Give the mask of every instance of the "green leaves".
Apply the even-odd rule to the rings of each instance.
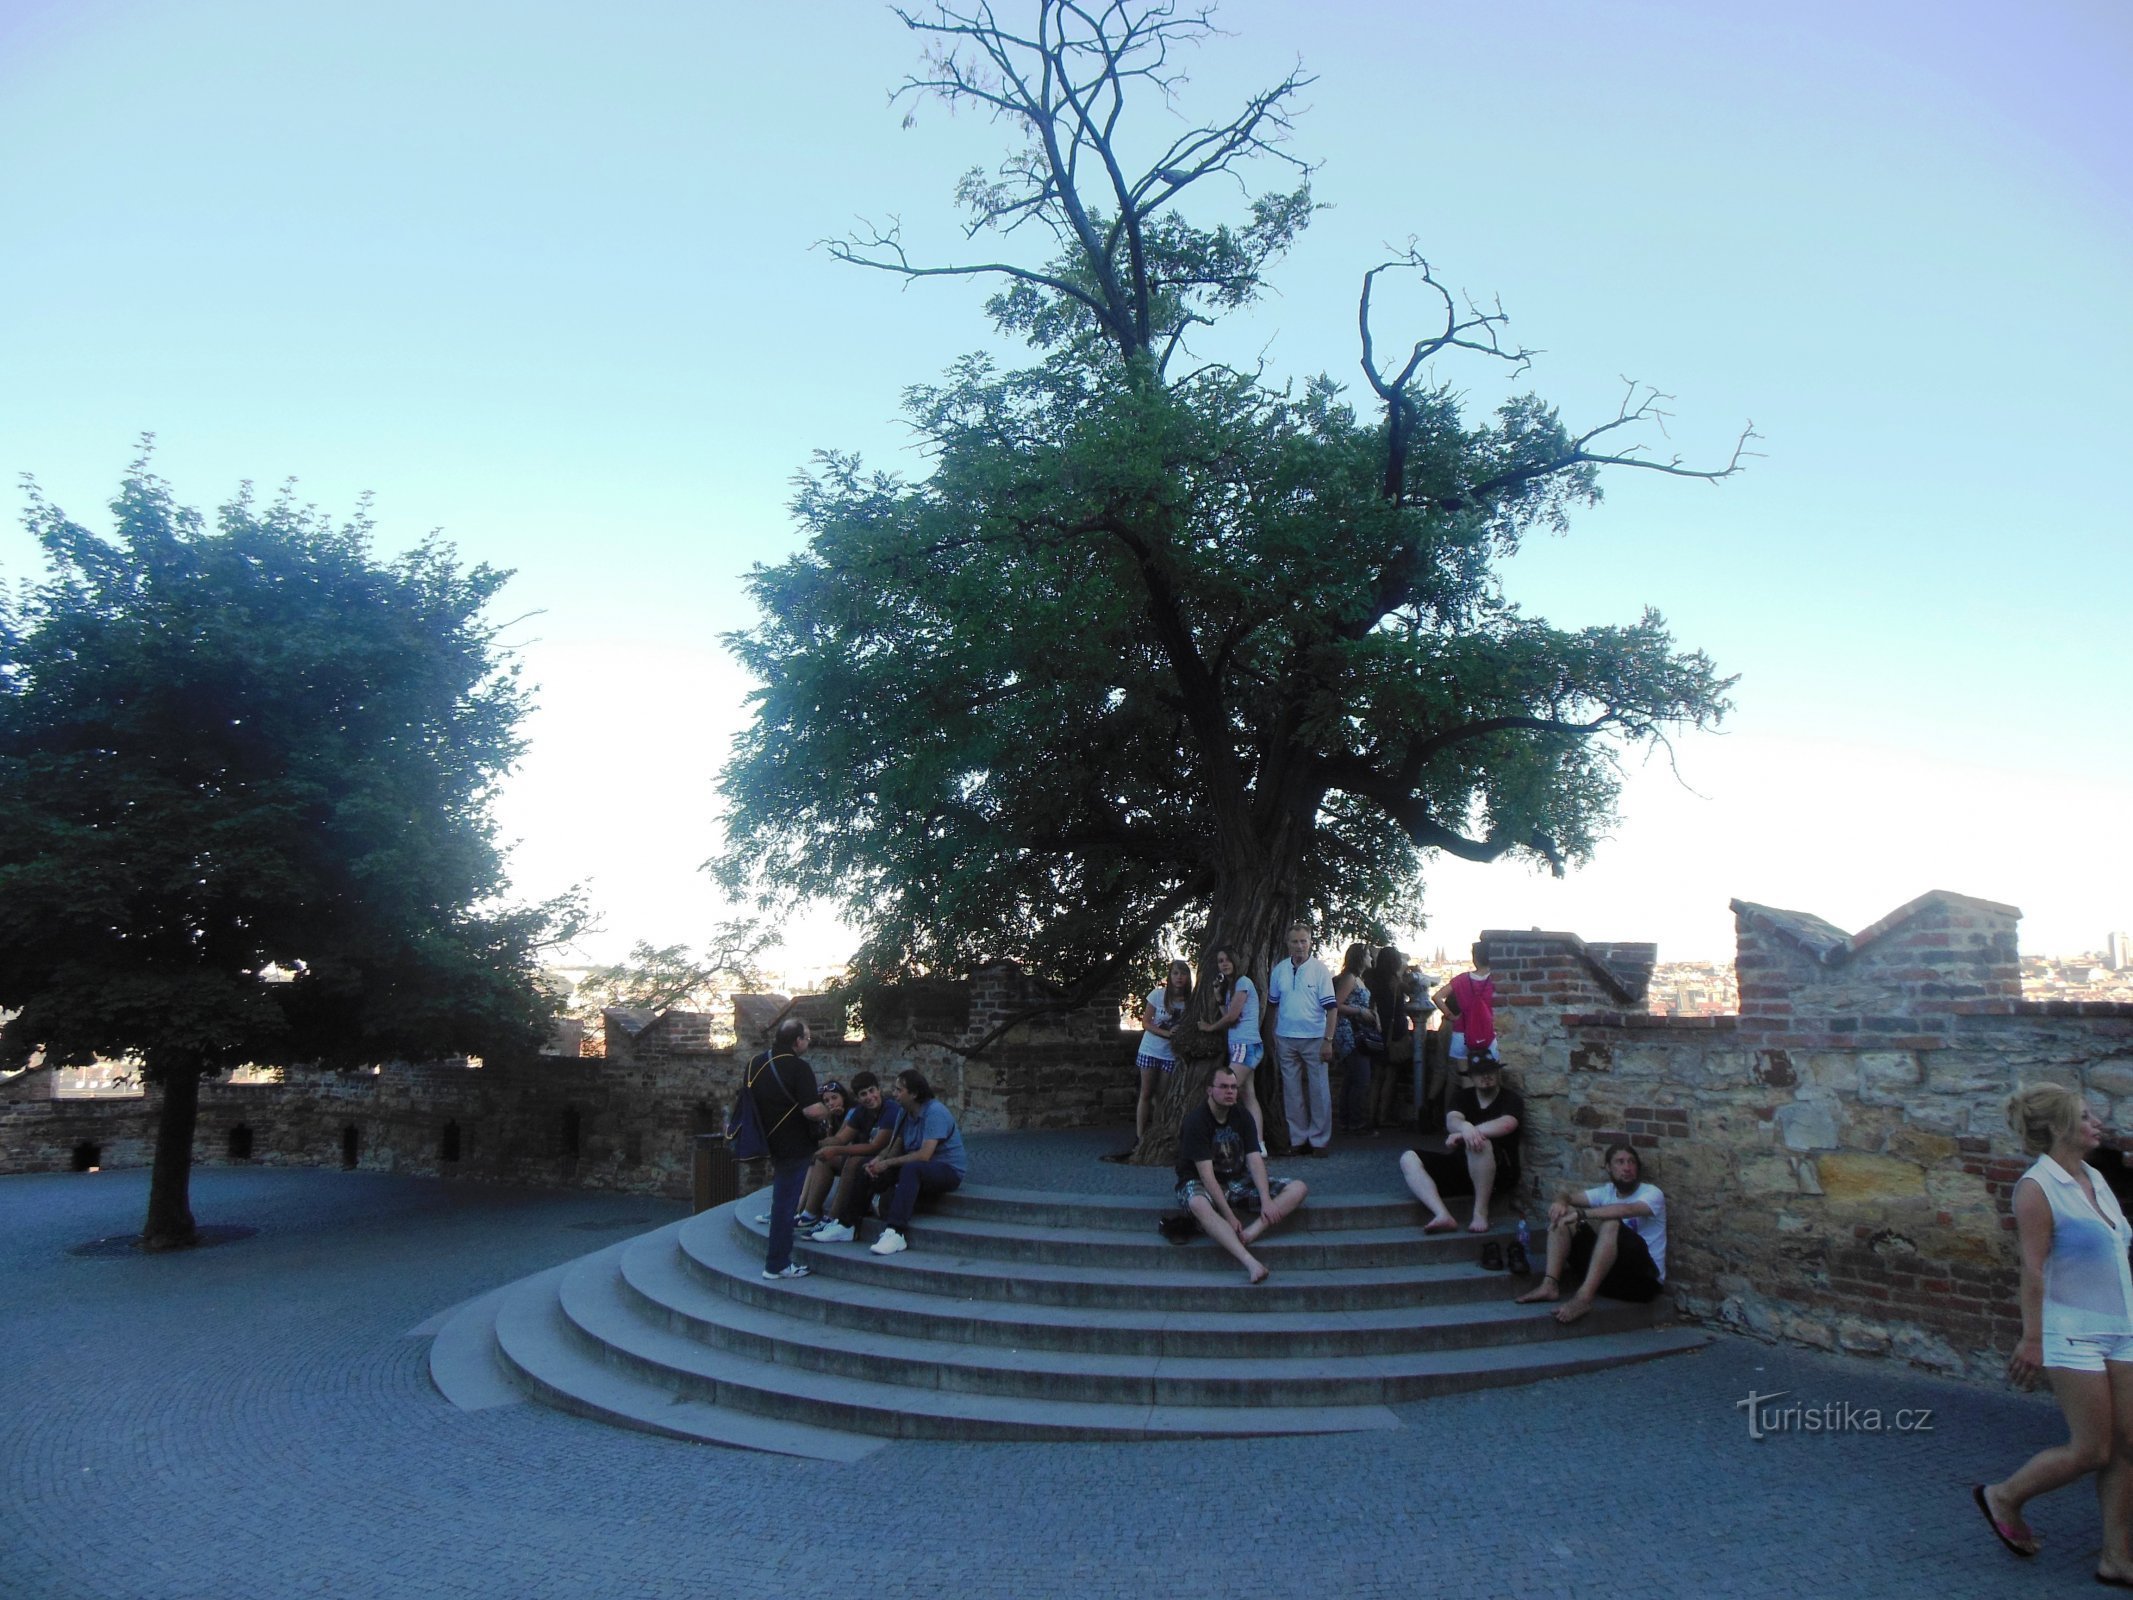
[[[1530,353],[1502,342],[1503,312],[1453,297],[1414,247],[1364,274],[1359,307],[1365,373],[1383,412],[1365,419],[1327,376],[1287,388],[1220,366],[1170,370],[1187,330],[1249,306],[1313,212],[1307,167],[1280,150],[1303,78],[1292,73],[1223,123],[1155,134],[1161,154],[1134,174],[1136,95],[1165,103],[1180,85],[1171,53],[1208,32],[1206,16],[1152,4],[1089,9],[1039,0],[1031,28],[1011,33],[986,9],[903,16],[935,49],[903,92],[986,108],[1017,140],[1002,166],[967,174],[956,192],[974,235],[1041,238],[1047,260],[914,266],[893,229],[831,245],[839,259],[904,276],[990,275],[1001,283],[987,310],[1036,353],[1020,371],[969,356],[905,398],[931,467],[917,482],[867,474],[851,456],[822,455],[794,499],[806,548],[750,577],[762,620],[726,641],[757,681],[756,718],[722,777],[731,846],[717,866],[731,887],[836,898],[867,933],[855,965],[863,976],[909,975],[1006,955],[1082,993],[1139,960],[1181,918],[1211,926],[1255,961],[1299,912],[1363,933],[1412,908],[1428,852],[1568,864],[1589,854],[1612,814],[1618,750],[1720,719],[1729,686],[1700,652],[1678,653],[1655,612],[1629,627],[1558,631],[1505,605],[1492,564],[1597,498],[1601,464],[1718,479],[1739,466],[1703,473],[1613,442],[1660,418],[1657,394],[1632,385],[1615,418],[1576,434],[1536,395],[1473,418],[1433,361],[1477,357],[1524,367]],[[1404,354],[1380,361],[1371,342],[1371,284],[1394,271],[1441,298],[1442,319]],[[1240,169],[1267,157],[1294,169],[1294,188],[1254,192]],[[1228,217],[1210,223],[1185,214],[1212,176]]]
[[[482,618],[506,573],[459,567],[449,547],[434,540],[387,564],[371,557],[367,508],[338,528],[285,492],[262,508],[246,486],[208,526],[139,462],[113,501],[114,533],[101,537],[37,500],[28,517],[51,571],[10,613],[0,697],[0,1004],[19,1009],[0,1042],[15,1061],[41,1046],[58,1059],[127,1054],[198,1064],[371,1061],[402,1055],[533,1049],[547,1009],[529,981],[546,912],[497,909],[504,871],[485,806],[489,787],[517,756],[525,693]]]

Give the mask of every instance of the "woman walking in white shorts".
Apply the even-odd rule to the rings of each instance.
[[[2076,1091],[2048,1083],[2020,1089],[2008,1100],[2008,1120],[2037,1161],[2016,1184],[2013,1204],[2020,1248],[2022,1337],[2007,1366],[2010,1379],[2028,1388],[2042,1371],[2069,1422],[2069,1442],[2041,1451],[2002,1483],[1976,1485],[1973,1498],[2001,1543],[2017,1556],[2034,1556],[2039,1540],[2022,1515],[2027,1501],[2096,1472],[2104,1535],[2095,1577],[2102,1583],[2133,1587],[2133,1300],[2128,1254],[2133,1231],[2105,1179],[2084,1159],[2102,1143],[2103,1126]]]

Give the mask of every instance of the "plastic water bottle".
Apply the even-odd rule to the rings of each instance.
[[[1530,1251],[1531,1246],[1529,1225],[1525,1218],[1521,1217],[1518,1222],[1516,1233],[1517,1246],[1530,1264]]]

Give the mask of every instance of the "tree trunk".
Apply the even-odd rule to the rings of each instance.
[[[139,1242],[142,1250],[157,1251],[189,1247],[196,1242],[197,1230],[189,1202],[189,1183],[202,1068],[197,1063],[170,1067],[162,1075],[162,1093],[147,1215]]]
[[[1212,893],[1209,928],[1200,949],[1194,1008],[1195,1020],[1211,1020],[1220,1013],[1215,1001],[1220,979],[1214,968],[1213,952],[1228,947],[1259,993],[1261,1036],[1265,1041],[1272,1017],[1266,1001],[1268,975],[1293,908],[1293,873],[1263,865],[1219,879]],[[1205,1100],[1206,1084],[1215,1066],[1228,1060],[1225,1033],[1200,1033],[1195,1026],[1151,1109],[1147,1130],[1131,1159],[1134,1165],[1166,1165],[1174,1159],[1178,1130],[1184,1116]],[[1254,1079],[1254,1090],[1266,1125],[1259,1130],[1271,1153],[1287,1153],[1287,1133],[1272,1049],[1268,1047]]]

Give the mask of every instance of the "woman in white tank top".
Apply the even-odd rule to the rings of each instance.
[[[2001,1483],[1974,1487],[1973,1498],[2004,1547],[2019,1556],[2034,1556],[2039,1540],[2022,1515],[2026,1502],[2097,1471],[2104,1535],[2096,1576],[2102,1582],[2133,1587],[2133,1275],[2127,1263],[2133,1231],[2104,1178],[2084,1160],[2102,1142],[2103,1126],[2076,1091],[2047,1083],[2021,1089],[2008,1101],[2009,1122],[2038,1160],[2015,1186],[2014,1209],[2020,1246],[2022,1338],[2008,1364],[2009,1377],[2026,1389],[2043,1372],[2069,1423],[2069,1443],[2042,1451]]]

